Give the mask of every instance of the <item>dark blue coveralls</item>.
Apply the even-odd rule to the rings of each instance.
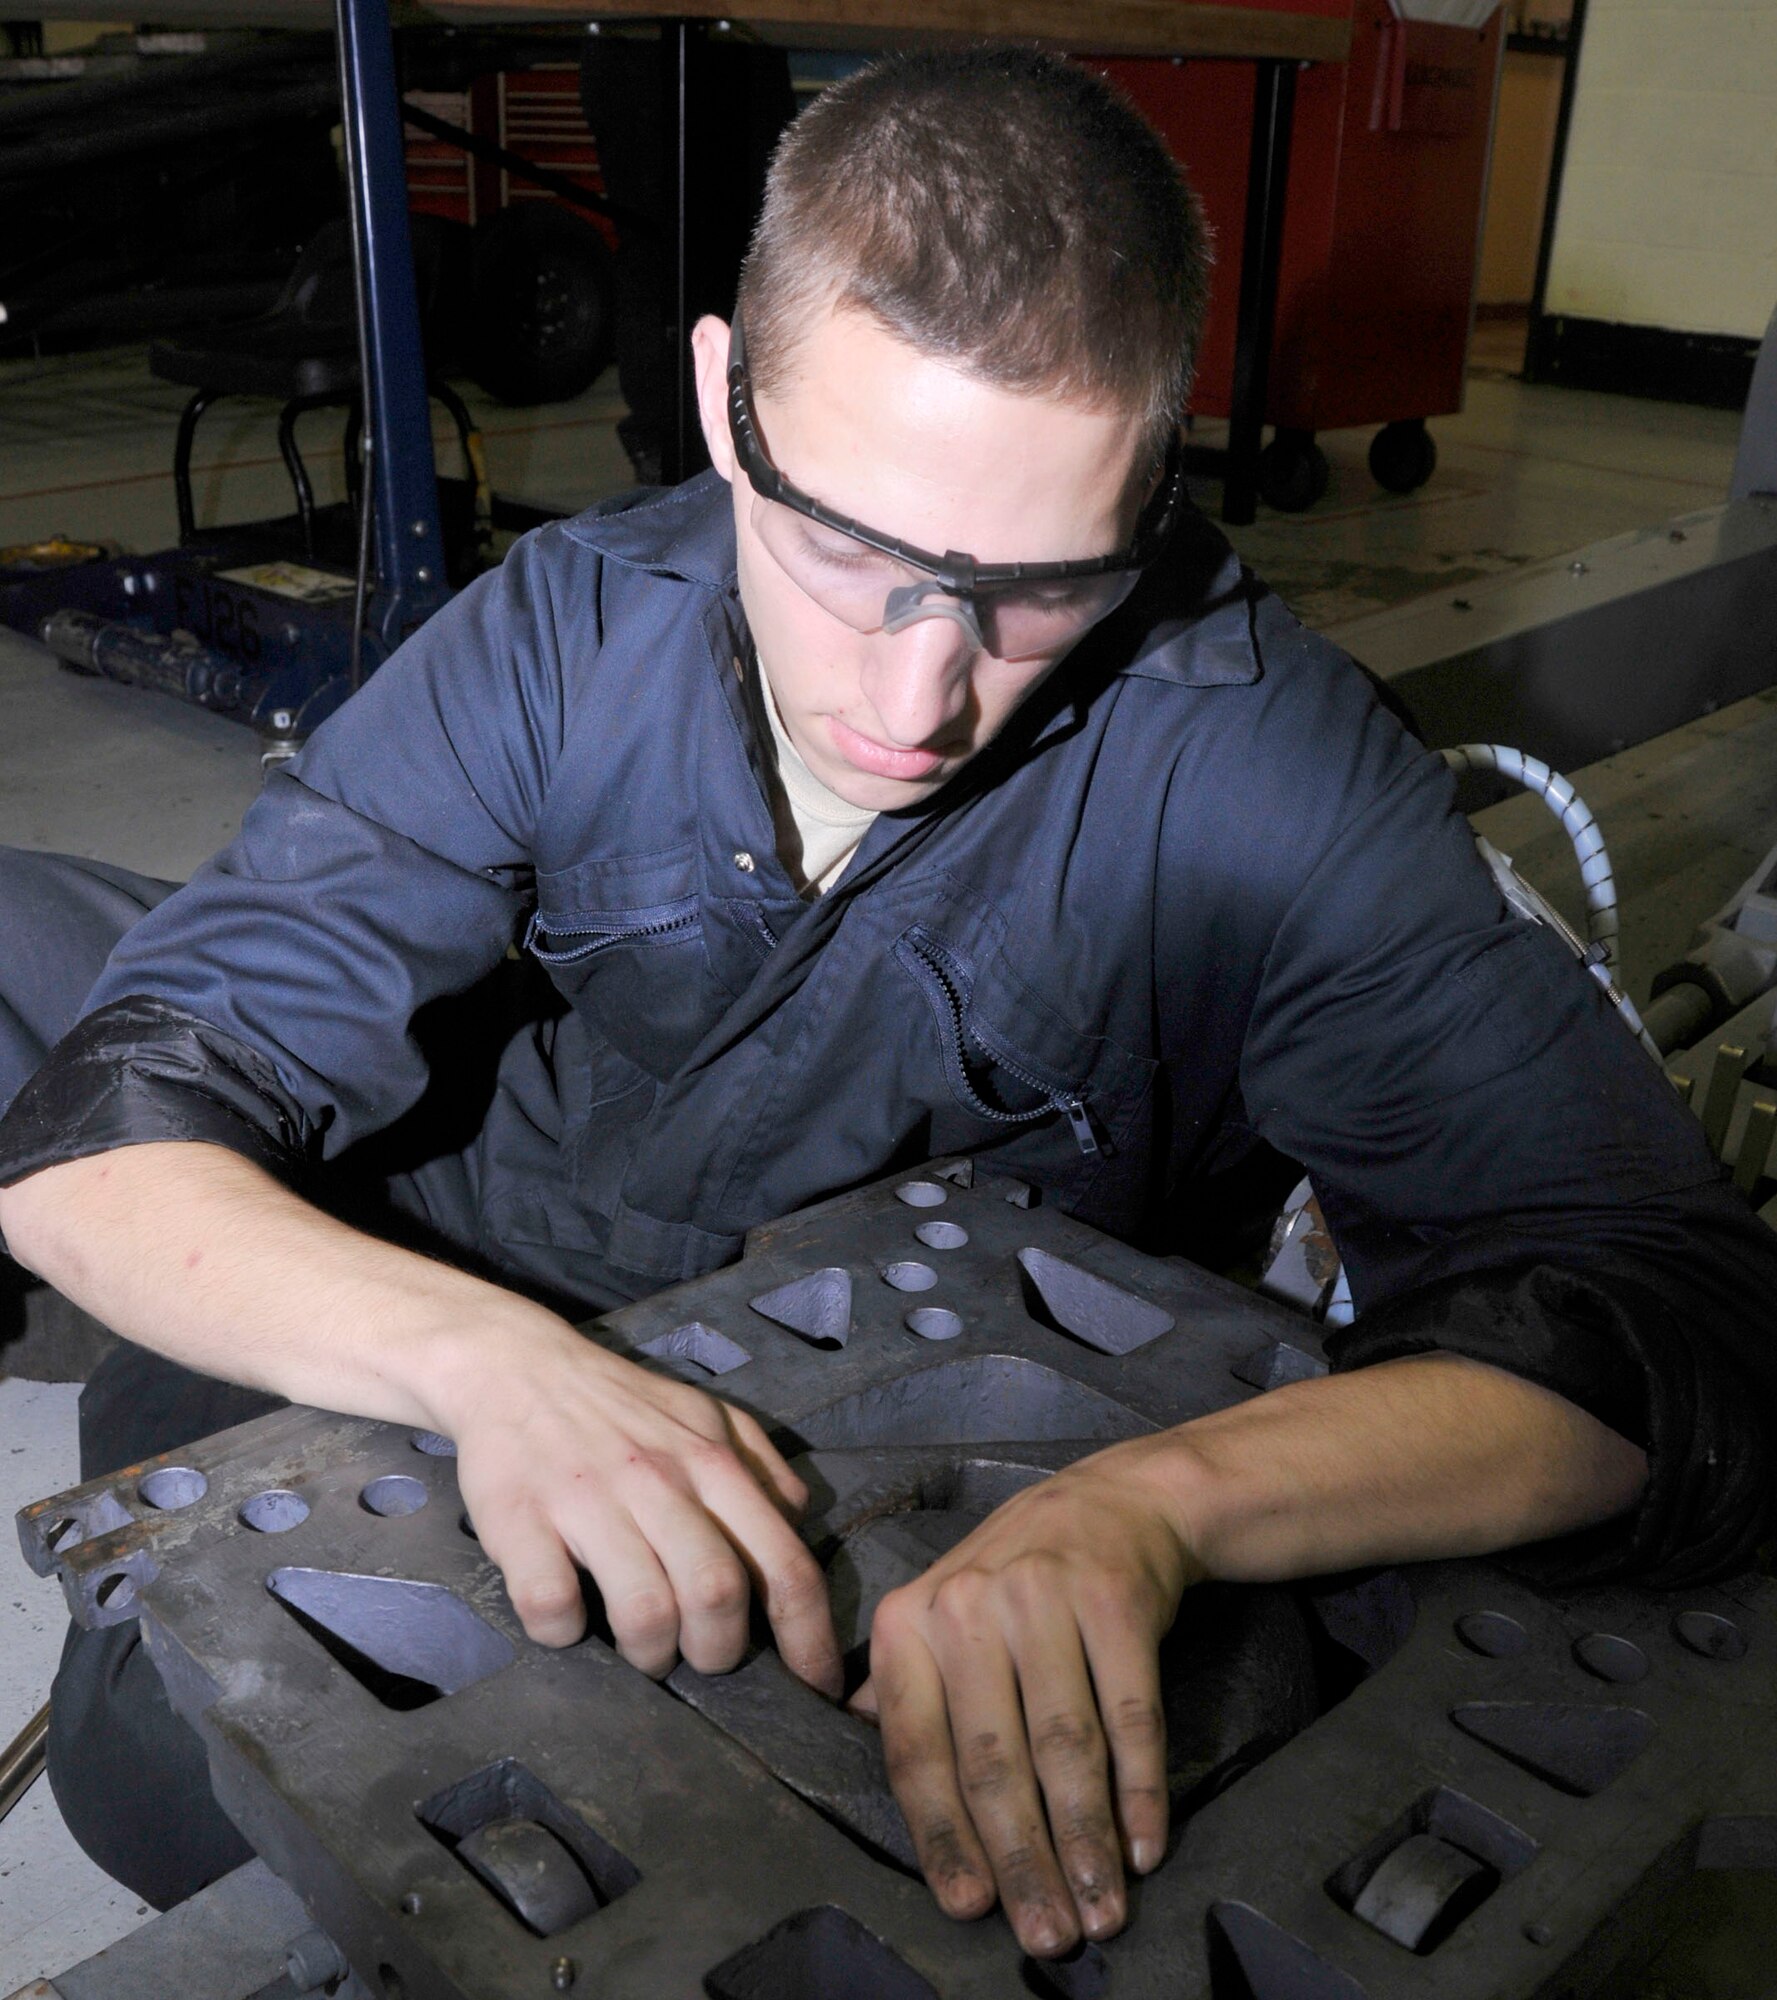
[[[1691,1118],[1562,943],[1505,910],[1438,761],[1401,729],[1351,662],[1303,629],[1195,515],[1128,601],[929,807],[879,817],[835,889],[806,906],[776,858],[760,731],[738,665],[746,656],[728,491],[713,475],[540,530],[424,627],[266,788],[232,845],[124,933],[81,1009],[88,970],[54,972],[53,942],[94,959],[157,889],[23,856],[12,870],[10,935],[34,934],[31,1004],[0,1012],[0,1181],[115,1145],[174,1137],[231,1146],[333,1205],[586,1313],[719,1266],[757,1223],[937,1153],[987,1153],[1068,1211],[1148,1249],[1212,1257],[1257,1160],[1280,1155],[1310,1172],[1345,1260],[1360,1317],[1329,1344],[1343,1368],[1440,1348],[1501,1365],[1565,1394],[1649,1451],[1649,1489],[1627,1518],[1529,1555],[1550,1576],[1683,1578],[1744,1563],[1765,1526],[1769,1420],[1777,1384],[1777,1242],[1719,1175]],[[240,1856],[125,1629],[73,1639],[55,1694],[54,1780],[74,1829],[113,1872],[164,1903]],[[126,1349],[87,1389],[88,1475],[265,1406]],[[185,1844],[167,1842],[169,1791],[184,1798]]]

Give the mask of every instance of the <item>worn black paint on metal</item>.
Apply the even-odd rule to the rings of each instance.
[[[1777,1591],[1761,1578],[1669,1599],[1623,1589],[1547,1598],[1504,1571],[1469,1563],[1345,1579],[1299,1592],[1206,1586],[1190,1592],[1162,1656],[1176,1829],[1169,1858],[1135,1889],[1127,1933],[1046,1968],[1025,1961],[1000,1917],[961,1927],[942,1918],[919,1880],[873,1730],[796,1682],[764,1646],[731,1675],[646,1680],[595,1635],[561,1652],[531,1645],[464,1516],[448,1441],[369,1421],[291,1409],[23,1510],[25,1553],[94,1626],[137,1615],[175,1706],[201,1733],[222,1803],[373,1987],[417,2000],[547,1996],[566,1961],[576,1993],[612,2000],[972,2000],[1032,1993],[1121,2000],[1508,2000],[1552,1990],[1610,1991],[1613,1952],[1658,1932],[1632,1906],[1687,1865],[1777,1866]],[[804,1531],[826,1569],[852,1682],[865,1673],[872,1610],[1012,1493],[1106,1443],[1183,1421],[1324,1366],[1312,1323],[1229,1283],[1121,1246],[1050,1208],[1014,1206],[1005,1180],[944,1161],[755,1232],[741,1263],[593,1323],[589,1335],[654,1367],[694,1372],[759,1417],[796,1461],[814,1496]],[[919,1297],[961,1327],[938,1344],[907,1327],[908,1297],[879,1274],[896,1261],[928,1261],[936,1282]],[[941,1218],[967,1235],[926,1260],[919,1227]],[[1083,1297],[1101,1345],[1065,1326]],[[371,1512],[370,1490],[410,1511]]]

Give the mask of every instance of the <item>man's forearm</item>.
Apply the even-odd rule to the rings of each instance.
[[[1131,1469],[1161,1495],[1195,1557],[1216,1577],[1238,1581],[1281,1580],[1377,1563],[1486,1553],[1593,1525],[1626,1510],[1640,1494],[1648,1471],[1643,1452],[1561,1397],[1504,1371],[1451,1355],[1429,1355],[1286,1387],[1132,1447]]]
[[[783,1516],[805,1504],[806,1490],[752,1417],[610,1354],[551,1312],[477,1278],[354,1231],[306,1204],[252,1164],[212,1145],[181,1143],[136,1146],[46,1169],[0,1194],[0,1224],[15,1255],[121,1334],[191,1367],[323,1407],[441,1431],[456,1440],[462,1498],[530,1636],[551,1645],[578,1640],[587,1620],[578,1566],[590,1571],[620,1650],[648,1672],[666,1672],[680,1653],[703,1673],[733,1667],[747,1643],[750,1575],[790,1667],[830,1693],[839,1688],[839,1657],[817,1565]]]
[[[304,1202],[255,1165],[218,1146],[156,1142],[53,1166],[0,1193],[0,1226],[15,1257],[120,1334],[194,1369],[323,1407],[443,1430],[502,1340],[536,1342],[568,1331],[554,1316],[482,1280],[353,1230]]]

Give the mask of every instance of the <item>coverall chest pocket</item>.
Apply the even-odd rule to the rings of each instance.
[[[978,1137],[1009,1137],[1017,1127],[1053,1126],[1064,1158],[1095,1165],[1114,1149],[1131,1112],[1146,1092],[1156,1066],[1070,1025],[1015,975],[996,943],[983,939],[962,942],[916,924],[896,941],[894,955],[925,997],[937,1029],[946,1080],[953,1100],[976,1122]]]
[[[672,1074],[701,1037],[714,1011],[703,946],[703,923],[695,850],[687,847],[665,853],[589,861],[537,875],[538,902],[526,932],[525,946],[549,971],[552,981],[586,1025],[595,1044],[602,1039],[656,1077]]]

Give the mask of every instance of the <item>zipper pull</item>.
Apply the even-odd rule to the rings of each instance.
[[[1070,1096],[1060,1101],[1060,1107],[1066,1115],[1082,1155],[1089,1158],[1097,1156],[1101,1149],[1085,1104],[1078,1096]]]

